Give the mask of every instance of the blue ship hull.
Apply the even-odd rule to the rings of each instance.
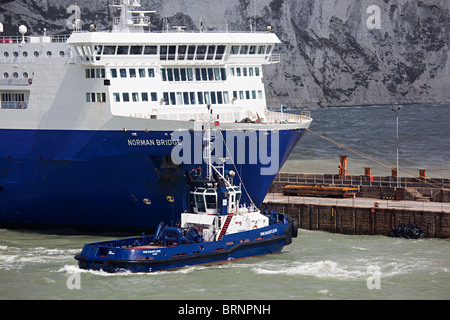
[[[0,130],[0,227],[16,228],[70,228],[92,230],[126,230],[153,231],[161,220],[174,225],[179,219],[180,213],[188,207],[186,196],[189,189],[183,172],[197,168],[198,164],[174,166],[169,159],[174,146],[167,143],[172,132],[164,131],[137,132],[115,131],[84,131],[32,130]],[[243,181],[249,195],[257,206],[261,204],[274,179],[276,172],[269,175],[261,175],[260,171],[265,165],[258,159],[257,163],[249,164],[226,165],[228,169],[237,170]],[[301,130],[279,130],[279,170],[305,131]],[[142,139],[145,143],[135,143],[133,139]]]
[[[133,238],[88,244],[84,246],[80,254],[75,257],[81,269],[103,271],[110,273],[123,272],[152,272],[177,269],[188,266],[226,262],[245,258],[277,253],[281,252],[284,246],[288,245],[292,242],[292,238],[297,236],[297,226],[287,215],[282,215],[283,219],[279,222],[263,228],[227,235],[220,241],[206,242],[169,246],[151,246],[154,236],[144,236]]]

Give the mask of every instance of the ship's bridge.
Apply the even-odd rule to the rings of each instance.
[[[110,63],[136,63],[157,64],[162,66],[171,65],[200,64],[205,65],[226,64],[268,64],[280,62],[280,55],[274,52],[274,48],[280,41],[276,35],[268,32],[252,33],[201,33],[177,32],[159,33],[155,32],[147,33],[85,32],[87,33],[75,33],[69,38],[68,43],[74,46],[76,56],[75,63],[79,64],[104,65]]]

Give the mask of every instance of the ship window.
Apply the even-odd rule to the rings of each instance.
[[[167,60],[167,46],[161,46],[160,49],[160,60]]]
[[[203,104],[203,96],[202,92],[198,92],[197,94],[198,102],[199,104]]]
[[[130,69],[129,70],[130,78],[136,78],[136,69],[132,68]]]
[[[118,46],[117,51],[117,55],[127,55],[129,51],[129,46]]]
[[[239,50],[239,46],[232,46],[231,49],[230,54],[238,54]]]
[[[214,71],[216,81],[217,80],[221,80],[220,76],[221,76],[220,70],[219,68],[215,68]]]
[[[248,91],[245,91],[246,95],[246,99],[249,100],[250,98],[250,91],[246,90]]]
[[[27,58],[28,56],[28,52],[24,51],[22,54],[24,58]]]
[[[249,53],[250,54],[255,54],[256,52],[256,46],[250,46]]]
[[[169,81],[173,81],[173,70],[171,69],[167,69],[168,82]]]
[[[91,102],[96,102],[96,97],[95,93],[91,93]]]
[[[91,100],[91,94],[90,93],[86,93],[86,102],[90,102]]]
[[[252,90],[252,99],[256,99],[256,91],[254,90]]]
[[[197,49],[196,60],[203,60],[205,59],[206,47],[205,45],[201,45],[203,46],[198,46]]]
[[[217,46],[211,45],[208,47],[208,51],[207,60],[213,60],[215,55],[216,47]]]
[[[130,100],[129,93],[123,93],[122,97],[123,95],[123,101],[125,102],[129,102]]]
[[[120,69],[120,74],[121,78],[126,78],[127,76],[126,69]]]
[[[30,75],[26,72],[23,73],[23,78],[28,78],[29,76]]]
[[[146,46],[144,50],[144,54],[147,55],[156,55],[157,53],[157,46]]]
[[[244,45],[242,46],[241,46],[240,50],[240,54],[247,54],[248,52],[248,45]]]
[[[181,81],[186,81],[186,69],[180,69]]]
[[[243,100],[244,99],[244,95],[243,91],[239,91],[239,99]]]
[[[220,69],[221,73],[221,79],[222,81],[226,81],[227,79],[226,73],[226,69],[224,68],[222,68]]]
[[[205,103],[207,104],[211,104],[209,92],[205,92],[204,95],[205,99]]]
[[[114,55],[116,51],[116,46],[105,46],[103,51],[103,55]]]
[[[217,48],[215,60],[221,60],[223,57],[223,55],[225,51],[225,46],[221,45],[223,46],[218,46]]]
[[[255,67],[255,76],[259,76],[260,75],[260,71],[259,67]]]
[[[9,78],[9,73],[5,72],[3,75],[4,78],[7,79]]]
[[[50,57],[52,56],[52,52],[51,51],[47,51],[47,56]]]
[[[183,96],[181,92],[178,92],[176,93],[177,97],[176,104],[178,105],[182,105],[183,103]]]
[[[65,52],[64,51],[60,51],[59,53],[60,57],[64,57],[65,56]]]
[[[217,92],[217,103],[219,104],[223,104],[223,101],[222,92]]]
[[[178,48],[178,60],[185,60],[186,50],[187,52],[187,46],[185,45],[180,45]]]
[[[163,92],[163,101],[165,105],[168,105],[169,103],[169,97],[168,92]]]
[[[95,69],[90,69],[90,74],[91,72],[90,77],[90,78],[94,79],[95,77]]]
[[[179,69],[175,68],[174,71],[174,77],[175,81],[180,81],[180,73]]]
[[[19,76],[20,75],[16,72],[13,73],[13,78],[17,79]]]
[[[157,97],[157,93],[155,92],[151,92],[151,100],[153,101],[157,101],[158,100]]]
[[[188,92],[184,92],[183,95],[184,104],[187,105],[189,105],[190,101],[189,93]]]
[[[206,205],[207,209],[216,209],[216,195],[205,195]]]
[[[213,68],[209,68],[207,69],[208,73],[208,78],[210,81],[214,81],[214,77]]]
[[[103,46],[101,45],[95,45],[94,48],[94,50],[97,55],[101,55],[102,54]]]
[[[120,102],[120,94],[118,93],[113,93],[114,101],[116,102]]]
[[[196,68],[195,71],[196,80],[199,81],[201,81],[201,72],[200,68]]]
[[[139,77],[141,78],[145,78],[146,76],[146,70],[142,68],[140,68],[139,71]]]
[[[235,76],[235,69],[234,68],[230,68],[230,70],[231,76]]]
[[[265,52],[265,46],[259,46],[258,50],[258,54],[264,54]]]
[[[112,79],[113,78],[117,78],[117,70],[116,69],[112,69],[110,70],[111,74]]]
[[[195,105],[196,104],[195,99],[195,92],[191,92],[189,93],[190,97],[190,101],[191,105]]]
[[[204,212],[206,211],[204,199],[203,194],[196,194],[196,200],[197,208],[199,212]]]
[[[188,54],[187,59],[189,60],[193,60],[194,58],[196,47],[197,46],[192,45],[190,46],[189,46],[188,50]]]
[[[16,58],[18,57],[19,53],[17,52],[13,52],[13,57]]]
[[[163,81],[167,81],[166,70],[165,69],[161,69],[161,73],[162,79]]]
[[[229,104],[229,94],[226,90],[225,92],[223,92],[224,103],[227,104]]]
[[[268,46],[267,47],[266,54],[269,54],[271,52],[272,46],[270,45]]]
[[[143,46],[131,46],[130,50],[130,54],[133,55],[141,55],[143,51]]]
[[[243,76],[247,76],[247,68],[244,67],[242,71],[243,71]]]
[[[216,93],[214,92],[210,92],[211,96],[211,104],[216,104]]]
[[[35,57],[38,58],[40,54],[38,53],[40,52],[35,51],[34,54]]]
[[[240,68],[236,68],[236,74],[237,76],[241,76],[241,69]]]
[[[172,92],[169,94],[170,98],[170,104],[172,105],[176,105],[175,94],[176,93]]]
[[[175,60],[176,52],[176,46],[169,46],[168,56],[168,60]]]
[[[142,101],[144,102],[148,102],[148,94],[147,92],[143,92],[141,95],[142,97]]]
[[[248,67],[249,75],[249,76],[253,76],[254,74],[254,70],[251,66],[249,69]]]
[[[9,57],[9,53],[8,52],[4,52],[4,57],[7,58]]]
[[[149,76],[150,77],[152,78],[155,77],[155,73],[153,68],[149,68],[148,70]]]
[[[207,70],[206,68],[202,68],[201,70],[202,78],[203,81],[207,81],[208,79],[207,74]]]
[[[135,102],[139,102],[139,94],[135,92],[133,93],[132,94],[132,101]]]
[[[258,99],[262,99],[263,98],[262,94],[262,90],[258,90]]]

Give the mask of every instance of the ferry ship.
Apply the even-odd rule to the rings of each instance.
[[[189,190],[184,173],[206,168],[200,151],[205,124],[213,118],[220,135],[229,147],[215,153],[226,161],[226,167],[235,171],[245,184],[244,200],[251,198],[257,206],[261,204],[275,176],[313,120],[307,115],[297,115],[268,111],[263,80],[263,66],[280,62],[280,55],[273,52],[280,39],[269,29],[263,32],[191,32],[180,26],[171,30],[157,31],[149,30],[151,11],[143,11],[138,0],[114,0],[111,5],[113,21],[112,31],[98,31],[95,26],[83,32],[77,19],[69,36],[28,36],[26,27],[20,25],[18,37],[0,35],[0,218],[0,226],[28,228],[67,227],[89,229],[154,229],[160,221],[174,223],[188,206],[185,194]]]

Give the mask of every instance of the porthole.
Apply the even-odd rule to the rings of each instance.
[[[39,52],[35,51],[34,54],[34,55],[37,59],[39,56]]]
[[[64,51],[60,51],[59,53],[60,57],[64,57],[65,56],[65,52]]]
[[[23,78],[28,78],[29,76],[30,75],[26,72],[23,73]]]
[[[4,78],[7,79],[9,78],[9,75],[6,71],[3,75]]]
[[[47,51],[47,56],[50,57],[52,56],[52,52],[51,51]]]
[[[22,53],[22,54],[24,58],[28,57],[28,53],[26,51]]]
[[[18,57],[19,53],[17,52],[13,52],[13,57],[16,58]]]
[[[4,52],[4,57],[7,58],[9,57],[9,53],[8,52]]]
[[[19,75],[17,72],[14,72],[13,74],[13,78],[18,79]]]

